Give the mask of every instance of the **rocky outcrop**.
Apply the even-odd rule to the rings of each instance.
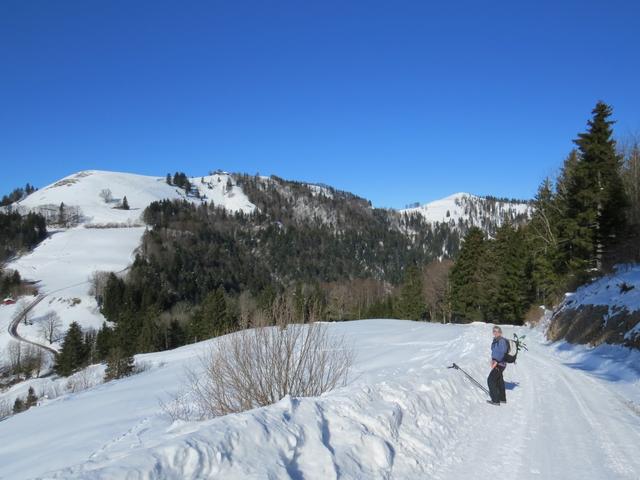
[[[554,314],[547,332],[547,337],[553,341],[564,339],[572,343],[598,345],[602,343],[619,344],[631,347],[640,348],[640,334],[631,336],[630,332],[639,328],[640,318],[640,311],[631,312],[624,308],[618,309],[604,305],[581,305],[576,308],[562,308]]]

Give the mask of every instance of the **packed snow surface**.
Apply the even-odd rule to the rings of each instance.
[[[506,372],[508,404],[497,407],[485,404],[486,395],[456,370],[446,368],[454,361],[483,383],[488,373],[491,326],[483,324],[445,325],[389,320],[373,320],[330,324],[329,333],[344,337],[356,352],[355,367],[348,385],[316,398],[284,398],[275,405],[201,422],[170,422],[157,403],[179,389],[185,366],[197,367],[197,355],[216,340],[170,351],[136,356],[136,362],[146,364],[149,370],[134,376],[61,397],[0,422],[0,478],[177,479],[416,479],[507,478],[530,479],[635,479],[640,478],[639,353],[619,347],[589,349],[564,343],[549,346],[539,330],[505,328],[505,334],[527,334],[529,349]]]

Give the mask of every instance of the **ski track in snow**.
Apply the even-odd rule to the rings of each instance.
[[[173,479],[405,479],[428,478],[443,480],[466,478],[573,479],[638,479],[640,468],[637,446],[640,441],[640,415],[629,406],[640,399],[640,382],[621,364],[624,375],[617,379],[572,367],[570,354],[547,344],[539,331],[505,327],[505,334],[528,332],[529,351],[521,354],[518,364],[507,367],[508,404],[496,407],[485,404],[485,394],[455,370],[446,368],[454,361],[484,384],[488,370],[490,326],[482,324],[462,325],[439,325],[400,321],[371,320],[330,325],[330,331],[342,335],[355,346],[357,359],[350,385],[316,398],[286,398],[272,406],[202,422],[170,423],[158,407],[158,398],[177,389],[184,366],[192,363],[203,345],[193,345],[172,351],[137,356],[152,367],[147,372],[78,394],[62,397],[0,423],[0,437],[12,439],[0,449],[0,478]],[[40,461],[34,463],[30,452],[37,452]]]

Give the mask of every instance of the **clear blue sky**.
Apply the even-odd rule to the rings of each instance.
[[[598,98],[614,105],[618,135],[640,132],[640,2],[598,1],[414,1],[290,1],[63,1],[1,0],[0,11],[0,191],[4,193],[28,181],[39,187],[81,169],[108,169],[160,175],[179,170],[198,176],[214,169],[277,175],[287,178],[327,183],[369,198],[378,206],[401,207],[410,202],[431,200],[458,191],[514,197],[531,197],[542,177],[555,173]]]

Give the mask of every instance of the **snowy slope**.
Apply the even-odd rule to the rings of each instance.
[[[640,265],[619,265],[612,274],[606,275],[587,285],[578,288],[576,292],[568,293],[564,304],[566,307],[575,308],[587,305],[601,305],[608,306],[611,311],[625,309],[631,312],[640,310]]]
[[[550,338],[557,339],[562,337],[581,343],[587,342],[597,344],[602,342],[619,343],[640,347],[640,265],[636,264],[617,265],[615,271],[579,288],[574,292],[568,293],[553,317],[549,331]]]
[[[93,224],[139,222],[141,213],[151,202],[166,199],[186,199],[196,202],[203,201],[193,196],[187,196],[183,189],[167,184],[165,178],[115,172],[99,171],[83,171],[64,178],[33,193],[18,203],[17,207],[23,209],[33,209],[46,205],[59,206],[63,201],[65,205],[79,207],[85,219],[83,223]],[[205,177],[199,177],[190,179],[207,200],[233,211],[251,212],[255,208],[249,201],[240,188],[235,185],[227,192],[227,180],[231,178],[228,174],[218,174]],[[105,189],[110,189],[114,199],[107,204],[99,194]],[[113,208],[126,196],[131,210],[122,210]]]
[[[202,422],[171,424],[161,411],[157,400],[177,390],[186,365],[194,365],[202,343],[171,351],[137,356],[137,361],[147,363],[152,369],[138,375],[106,384],[78,394],[67,395],[0,422],[0,438],[7,439],[0,450],[0,478],[181,479],[211,478],[230,479],[370,479],[459,478],[580,479],[637,479],[640,473],[640,456],[636,453],[640,437],[638,353],[618,347],[590,350],[565,344],[548,345],[540,332],[527,330],[529,349],[506,373],[509,404],[494,408],[484,403],[485,395],[458,372],[445,367],[455,361],[483,382],[487,371],[490,325],[444,325],[385,320],[330,324],[330,332],[346,336],[358,355],[350,385],[317,398],[286,398],[272,406]],[[613,366],[601,358],[617,359]]]
[[[167,184],[164,177],[154,177],[125,173],[98,171],[83,171],[65,178],[35,192],[11,207],[21,212],[50,208],[56,210],[62,202],[68,207],[79,207],[82,217],[79,225],[68,229],[54,229],[49,237],[29,253],[8,263],[5,268],[19,271],[22,277],[36,283],[40,293],[48,296],[33,311],[30,317],[33,324],[19,327],[19,335],[32,340],[42,342],[38,326],[48,312],[57,312],[65,330],[72,321],[77,321],[85,328],[99,328],[104,320],[93,297],[89,292],[89,278],[96,271],[122,271],[132,262],[145,230],[140,218],[143,211],[151,202],[166,199],[184,199],[196,203],[206,201],[233,211],[252,212],[255,208],[230,174],[222,173],[189,179],[200,195],[186,195],[184,190]],[[9,340],[7,328],[16,309],[0,305],[0,358]],[[131,210],[114,209],[125,195]],[[114,197],[108,204],[99,194],[108,188]]]
[[[520,203],[501,201],[481,197],[467,193],[458,193],[417,207],[401,210],[402,213],[411,214],[418,214],[424,217],[430,223],[447,223],[454,227],[462,221],[468,222],[470,226],[485,228],[489,223],[493,223],[497,226],[501,225],[505,217],[512,219],[522,216],[528,216],[531,212],[531,206],[525,203]]]

